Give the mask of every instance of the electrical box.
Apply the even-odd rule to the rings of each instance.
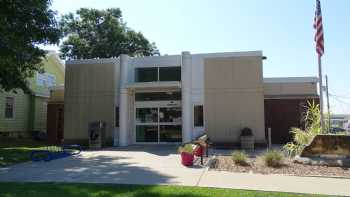
[[[106,122],[102,121],[94,121],[89,123],[88,127],[89,133],[88,131],[89,137],[89,148],[96,149],[102,148],[104,146],[105,142],[106,124]]]

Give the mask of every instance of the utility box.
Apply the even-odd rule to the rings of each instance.
[[[92,121],[94,122],[90,122],[88,126],[89,132],[89,148],[98,149],[103,147],[105,143],[106,124],[106,122],[102,121]]]

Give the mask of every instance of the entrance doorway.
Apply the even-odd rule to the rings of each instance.
[[[182,123],[181,118],[182,114],[181,105],[181,94],[178,92],[149,92],[145,93],[135,93],[135,119],[136,143],[176,143],[182,141]]]

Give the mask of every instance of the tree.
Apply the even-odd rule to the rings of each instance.
[[[107,58],[113,57],[117,57],[121,54],[127,54],[131,56],[150,56],[160,54],[154,43],[150,43],[140,32],[136,32],[130,28],[126,26],[122,19],[122,11],[118,8],[112,8],[104,10],[82,8],[77,10],[76,14],[70,13],[62,16],[60,23],[61,30],[66,38],[60,46],[61,57],[67,59]]]
[[[41,62],[44,57],[46,52],[38,47],[39,44],[57,44],[60,37],[60,33],[57,22],[55,18],[55,12],[49,8],[51,4],[51,0],[28,0],[24,1],[18,0],[1,0],[0,3],[0,89],[7,91],[13,90],[17,88],[21,88],[25,91],[29,91],[27,80],[28,78],[33,76],[36,71],[42,71],[42,67]]]

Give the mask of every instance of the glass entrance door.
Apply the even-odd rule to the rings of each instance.
[[[159,110],[159,142],[180,142],[182,141],[181,116],[181,108],[179,107],[160,107]]]
[[[181,102],[177,99],[178,95],[174,100],[160,100],[156,101],[157,97],[147,100],[143,99],[138,100],[138,98],[144,98],[136,93],[135,100],[135,125],[136,143],[165,143],[180,142],[182,141],[181,112]]]
[[[182,142],[181,121],[181,107],[147,107],[145,108],[136,108],[136,142],[148,142],[159,143],[166,142],[164,143],[171,142]]]
[[[158,142],[158,124],[159,120],[158,115],[158,108],[136,108],[136,141],[139,142]]]

